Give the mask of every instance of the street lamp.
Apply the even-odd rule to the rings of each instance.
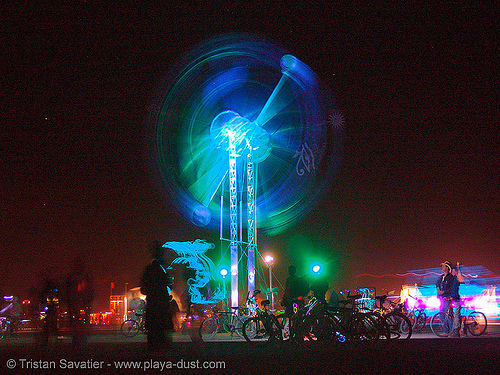
[[[314,273],[318,274],[319,273],[321,269],[320,265],[316,264],[317,265],[314,265],[312,269]]]
[[[274,258],[271,256],[269,255],[264,258],[265,263],[268,265],[269,271],[269,287],[271,294],[271,311],[274,311],[274,297],[272,285],[272,267],[274,263]]]

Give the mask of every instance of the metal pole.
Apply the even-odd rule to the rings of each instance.
[[[271,296],[271,311],[274,311],[274,297],[272,283],[272,267],[273,266],[269,265],[269,285]]]
[[[231,307],[239,307],[238,273],[238,223],[237,190],[236,159],[236,152],[234,142],[234,136],[231,132],[229,135],[229,183],[230,205],[230,247],[231,269]]]
[[[247,276],[248,286],[248,292],[252,295],[255,289],[255,256],[256,242],[255,197],[255,180],[253,159],[251,146],[248,144],[247,169],[247,228],[248,244],[247,248],[248,262],[248,272]]]

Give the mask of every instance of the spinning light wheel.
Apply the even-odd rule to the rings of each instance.
[[[156,152],[160,173],[170,190],[177,206],[194,224],[201,226],[219,227],[222,240],[226,224],[229,224],[231,257],[231,305],[238,305],[238,248],[247,253],[248,260],[248,290],[254,290],[254,254],[257,248],[257,228],[271,234],[276,234],[293,224],[311,209],[328,188],[338,164],[341,142],[342,117],[333,99],[322,89],[314,72],[300,60],[278,48],[252,35],[236,35],[232,34],[207,41],[189,52],[171,72],[152,107],[151,118],[156,127]],[[247,242],[242,239],[243,218],[246,218]]]

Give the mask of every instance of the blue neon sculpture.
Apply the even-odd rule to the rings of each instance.
[[[160,174],[180,211],[196,225],[219,228],[222,241],[226,224],[229,228],[230,235],[228,239],[231,256],[231,305],[238,306],[238,252],[245,252],[248,260],[248,289],[253,292],[255,283],[254,265],[257,248],[257,227],[271,235],[284,231],[309,212],[329,189],[339,163],[342,137],[343,117],[335,101],[310,68],[300,60],[259,37],[247,34],[231,34],[208,40],[188,52],[168,74],[150,111],[150,121],[155,125],[156,155]],[[246,221],[246,242],[242,237],[243,217]]]

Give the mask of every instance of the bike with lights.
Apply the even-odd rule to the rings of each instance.
[[[328,306],[326,313],[334,322],[336,331],[334,333],[332,343],[336,344],[351,343],[355,345],[373,345],[379,341],[380,337],[388,337],[389,335],[385,320],[379,315],[373,312],[360,309],[356,301],[363,297],[360,295],[352,295],[348,294],[345,300],[338,300],[339,306]]]
[[[412,323],[412,329],[414,333],[422,332],[425,327],[427,323],[427,315],[425,312],[425,305],[422,300],[410,295],[408,296],[416,300],[415,304],[409,310],[406,314]]]
[[[308,349],[312,349],[318,347],[328,346],[333,342],[340,343],[345,341],[345,337],[341,332],[342,330],[337,321],[328,313],[329,306],[325,301],[321,301],[313,297],[309,298],[305,306],[300,309],[290,317],[289,321],[290,327],[290,336],[293,342],[299,346]]]

